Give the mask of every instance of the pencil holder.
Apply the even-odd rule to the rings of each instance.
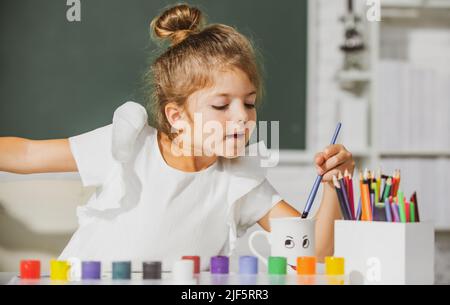
[[[348,221],[336,220],[335,225],[335,256],[345,257],[345,270],[351,284],[395,284],[434,284],[434,228],[432,223],[425,222],[417,223],[398,223],[382,222]]]

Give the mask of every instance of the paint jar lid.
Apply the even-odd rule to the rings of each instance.
[[[112,278],[115,279],[130,279],[131,277],[131,262],[129,261],[116,261],[112,263]]]
[[[325,273],[328,275],[344,275],[345,267],[345,262],[344,258],[340,257],[326,257],[325,260]]]
[[[214,274],[228,274],[229,272],[229,258],[226,256],[213,256],[215,257],[211,257],[211,273]]]
[[[193,278],[194,270],[194,262],[195,261],[191,260],[182,259],[174,262],[172,270],[172,275],[174,280],[177,281],[191,280]]]
[[[182,256],[182,259],[185,260],[192,260],[194,263],[194,272],[195,274],[199,274],[200,272],[200,256]]]
[[[68,278],[69,265],[67,261],[51,260],[50,265],[50,279],[53,280],[62,281],[66,281]]]
[[[40,270],[41,266],[39,260],[21,260],[20,265],[20,275],[21,279],[39,279],[40,277]]]
[[[69,266],[68,279],[70,281],[77,281],[81,280],[82,274],[82,263],[80,259],[78,258],[72,257],[67,259],[67,262]]]
[[[143,278],[146,279],[161,279],[162,265],[161,261],[149,261],[147,262],[143,262]]]
[[[297,260],[297,274],[302,275],[315,275],[316,273],[316,267],[317,261],[316,257],[298,257]]]
[[[257,274],[258,272],[258,261],[257,257],[253,256],[240,256],[239,261],[239,273],[242,274]]]
[[[100,279],[101,277],[101,262],[99,261],[83,261],[82,264],[82,279]]]
[[[287,272],[287,259],[284,257],[274,257],[270,256],[268,260],[268,273],[272,275],[285,275]]]

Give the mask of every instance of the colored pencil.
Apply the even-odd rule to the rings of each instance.
[[[417,194],[415,191],[412,196],[410,201],[413,202],[414,202],[415,216],[415,220],[416,222],[420,222],[419,209],[417,199]]]
[[[355,201],[354,197],[353,182],[353,178],[351,174],[349,174],[349,189],[351,205],[351,209],[354,217],[356,220],[355,209]]]
[[[390,205],[389,200],[387,197],[385,200],[385,208],[386,218],[388,222],[392,222],[391,206]]]
[[[396,202],[393,202],[389,205],[391,205],[391,210],[392,208],[394,222],[400,222],[398,206],[394,203]]]
[[[353,218],[350,207],[350,203],[348,198],[346,186],[341,172],[339,172],[338,175],[338,182],[341,188],[343,196],[344,202],[344,206],[346,210],[348,216],[350,220],[353,220]]]
[[[394,173],[392,177],[392,184],[391,188],[390,193],[391,196],[396,197],[395,189],[396,187],[397,180],[396,171],[394,171]]]
[[[332,179],[335,186],[339,201],[341,211],[344,218],[359,221],[377,221],[411,223],[420,221],[418,207],[416,191],[411,197],[409,203],[404,193],[400,188],[401,174],[400,169],[395,169],[393,175],[389,176],[382,173],[380,168],[376,171],[372,171],[367,168],[363,170],[359,170],[359,186],[360,194],[359,198],[354,199],[353,183],[352,176],[346,169],[344,173],[340,172]]]
[[[370,196],[371,207],[372,215],[374,215],[375,205],[375,196],[374,192],[369,192]]]
[[[407,223],[411,222],[410,219],[410,203],[406,202],[404,203],[405,207],[405,215],[406,221]]]
[[[393,185],[392,192],[393,197],[397,197],[400,183],[400,170],[396,170],[394,173],[393,180]]]
[[[372,221],[373,219],[373,211],[374,209],[373,198],[371,195],[371,171],[366,168],[364,172],[363,179],[364,177],[363,184],[363,189],[366,203],[367,207],[367,213],[366,217],[367,217],[366,221]]]
[[[370,174],[368,169],[367,168],[364,170],[363,177],[363,183],[364,183],[368,182],[369,176]]]
[[[373,198],[373,205],[374,205],[379,202],[378,199],[379,198],[378,195],[377,186],[377,182],[372,182],[371,186],[372,190]]]
[[[377,202],[382,202],[380,198],[381,197],[380,193],[381,187],[381,169],[379,168],[377,173],[376,182],[376,197],[375,197]]]
[[[409,206],[410,214],[409,212],[410,218],[410,222],[414,223],[415,221],[416,223],[415,210],[415,206],[414,202],[410,201]]]
[[[363,179],[363,175],[361,171],[359,171],[359,185],[360,189],[362,189]]]
[[[344,219],[346,220],[350,220],[350,218],[347,212],[347,210],[345,206],[344,196],[343,195],[343,191],[338,181],[337,182],[337,178],[334,174],[333,179],[333,183],[335,187],[338,198],[338,202],[340,207],[341,213]]]
[[[362,187],[361,195],[362,197],[362,220],[365,221],[371,221],[372,219],[372,208],[370,202],[370,195],[369,191],[368,184],[363,182]]]
[[[314,183],[311,191],[308,197],[306,205],[301,218],[307,218],[312,207],[314,200],[323,177],[323,175],[318,175]],[[331,145],[335,144],[341,128],[342,124],[338,123],[334,133],[331,140]]]
[[[390,176],[386,181],[386,183],[384,187],[382,198],[382,201],[384,201],[388,198],[389,198],[390,191],[392,184],[392,179]]]
[[[359,199],[357,210],[356,216],[356,220],[360,221],[362,218],[362,209],[361,196]]]
[[[376,203],[375,202],[374,215],[374,221],[386,222],[387,220],[386,216],[385,207],[384,203],[380,202]]]
[[[351,214],[353,219],[356,219],[355,212],[354,198],[353,187],[353,183],[351,173],[350,175],[347,169],[345,171],[344,178],[346,183],[346,187],[349,201],[349,205]]]
[[[405,208],[404,195],[402,191],[398,191],[398,196],[397,198],[399,210],[400,221],[403,223],[406,223],[406,215]]]

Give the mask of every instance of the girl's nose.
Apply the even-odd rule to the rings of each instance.
[[[233,109],[232,114],[231,121],[236,122],[243,124],[245,124],[248,120],[249,118],[247,110],[245,107],[244,102],[243,102],[239,100],[235,100],[234,102],[233,100]]]

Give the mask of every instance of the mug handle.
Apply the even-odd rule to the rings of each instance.
[[[68,280],[71,281],[77,281],[81,280],[81,260],[77,258],[73,257],[69,258],[68,257],[67,261],[69,265],[68,276]]]
[[[253,244],[253,240],[256,236],[261,235],[265,236],[269,242],[269,232],[268,232],[260,230],[252,233],[249,238],[249,247],[252,253],[257,257],[267,266],[268,263],[267,258],[263,257],[254,247]]]

